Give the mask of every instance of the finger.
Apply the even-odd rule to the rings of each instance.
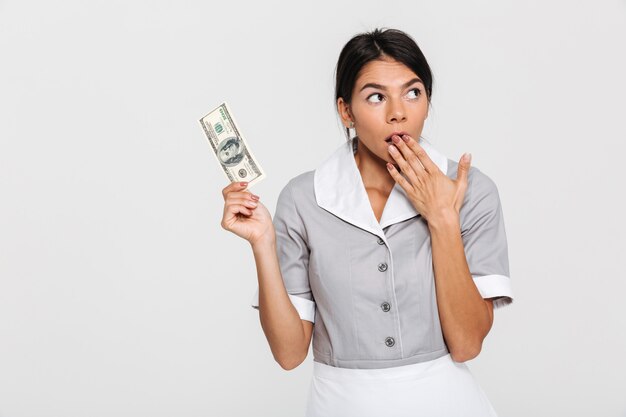
[[[471,163],[471,153],[464,153],[459,162],[457,170],[457,174],[456,179],[464,183],[467,183],[468,173],[470,169]]]
[[[233,198],[238,198],[247,199],[255,201],[259,201],[260,197],[246,190],[247,191],[235,191],[228,193],[226,199]]]
[[[250,217],[253,213],[254,208],[249,208],[241,204],[231,204],[226,206],[226,211],[232,215],[232,216],[236,216],[236,214],[240,213]]]
[[[245,198],[229,198],[226,203],[227,206],[238,205],[242,205],[252,209],[256,208],[258,205],[258,203],[249,199]]]
[[[225,200],[227,194],[233,191],[241,191],[246,189],[248,185],[248,182],[231,182],[230,184],[225,187],[222,191],[222,193]]]
[[[248,217],[253,215],[253,210],[250,209],[246,207],[241,207],[240,213],[245,215],[248,216]]]
[[[393,164],[389,163],[387,163],[387,168],[391,175],[397,183],[407,191],[412,189],[412,185],[400,174]]]
[[[390,145],[388,148],[391,155],[395,159],[399,166],[402,172],[407,176],[409,181],[413,184],[417,184],[422,182],[418,178],[415,171],[409,163],[400,152],[394,145]],[[419,162],[416,163],[419,165]]]
[[[403,139],[396,135],[392,140],[394,141],[395,145],[400,151],[405,159],[413,169],[417,176],[418,176],[425,172],[424,167],[414,152]]]
[[[418,142],[409,136],[404,134],[402,138],[406,144],[415,154],[427,172],[432,173],[439,171],[438,167],[430,158],[422,146],[420,146]]]

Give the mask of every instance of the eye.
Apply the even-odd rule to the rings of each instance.
[[[414,92],[414,96],[410,97],[411,98],[418,98],[421,94],[421,90],[418,88],[414,88],[409,91],[409,95],[411,95],[411,92]]]
[[[367,97],[367,101],[374,103],[380,102],[380,99],[379,101],[375,101],[369,100],[373,97],[381,97],[382,99],[382,94],[380,93],[375,93]]]

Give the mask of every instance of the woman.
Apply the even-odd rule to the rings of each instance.
[[[493,308],[511,303],[506,236],[497,189],[493,181],[471,164],[465,154],[458,163],[445,157],[421,137],[432,95],[432,76],[426,60],[414,40],[399,30],[376,30],[353,37],[342,49],[336,69],[336,106],[349,139],[315,170],[295,176],[280,192],[273,222],[267,208],[241,183],[232,183],[223,190],[225,203],[222,227],[251,242],[260,284],[252,306],[259,309],[261,325],[277,362],[286,370],[296,368],[307,356],[313,332],[314,365],[306,416],[372,416],[384,413],[393,416],[494,416],[494,410],[464,362],[477,356],[493,321]]]

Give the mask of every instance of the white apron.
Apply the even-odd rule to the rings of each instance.
[[[449,354],[437,359],[420,363],[390,368],[374,369],[357,369],[333,367],[314,361],[313,374],[311,382],[306,413],[306,417],[364,417],[385,415],[396,417],[414,417],[418,416],[431,417],[492,417],[497,415],[485,394],[466,364],[454,362]]]

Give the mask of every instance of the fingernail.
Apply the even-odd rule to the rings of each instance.
[[[407,135],[403,135],[402,138],[406,143],[408,143],[410,139]]]
[[[470,163],[471,161],[471,153],[464,153],[463,158],[466,163]]]
[[[252,194],[252,199],[257,200],[259,200],[259,196]]]
[[[400,140],[395,134],[393,137],[392,135],[392,141],[397,144],[398,142],[399,144]]]
[[[391,145],[390,144],[388,148],[389,150],[389,151],[393,153],[397,152],[397,150],[395,146]]]
[[[248,185],[248,182],[240,182],[240,185],[245,187],[246,186]]]

